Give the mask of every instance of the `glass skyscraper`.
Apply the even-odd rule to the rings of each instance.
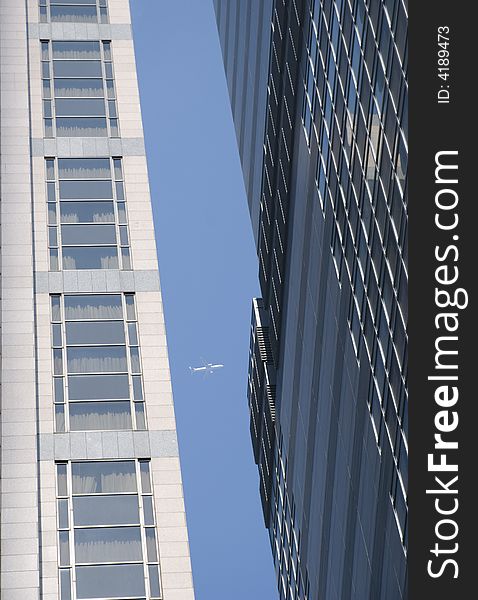
[[[1,335],[1,483],[0,504],[1,568],[0,591],[1,600],[194,600],[172,394],[128,0],[0,0],[0,57]]]
[[[265,524],[269,531],[281,600],[397,600],[407,596],[407,487],[408,483],[407,310],[408,259],[407,250],[407,3],[403,0],[215,0],[214,4],[258,256],[262,298],[253,301],[248,394],[254,455],[258,467]]]

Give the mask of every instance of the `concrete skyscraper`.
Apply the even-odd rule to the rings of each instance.
[[[407,577],[408,399],[407,390],[407,151],[407,5],[406,0],[214,0],[217,22],[258,257],[262,299],[254,299],[248,388],[254,456],[259,469],[261,498],[272,549],[281,600],[397,600],[406,597]]]
[[[85,599],[190,600],[194,598],[167,350],[128,0],[0,0],[1,228],[1,568],[0,595],[3,600],[80,600]]]

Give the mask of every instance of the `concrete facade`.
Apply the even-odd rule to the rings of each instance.
[[[0,1],[1,228],[1,568],[0,595],[3,600],[60,600],[59,590],[55,461],[98,459],[150,459],[163,600],[193,600],[194,596],[163,310],[160,287],[128,0],[108,0],[109,24],[75,23],[39,23],[38,0],[4,0]],[[52,384],[50,294],[135,292],[147,422],[147,431],[93,431],[55,432]],[[109,270],[49,271],[45,158],[122,157],[125,191],[128,201],[128,221],[133,270]],[[121,138],[44,138],[43,126],[40,40],[111,40]],[[71,598],[77,598],[73,584]]]

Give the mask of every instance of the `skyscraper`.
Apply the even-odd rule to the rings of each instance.
[[[0,0],[1,271],[1,567],[0,596],[6,600],[159,599],[190,600],[194,598],[167,349],[134,56],[128,0]]]
[[[406,596],[408,448],[407,393],[407,152],[407,6],[402,0],[276,0],[269,2],[215,0],[214,4],[258,256],[262,298],[253,302],[248,394],[254,455],[258,467],[265,524],[269,531],[281,599],[335,600],[398,599]],[[261,136],[259,161],[251,171],[251,148],[258,149],[245,132]],[[251,110],[251,97],[259,103]]]

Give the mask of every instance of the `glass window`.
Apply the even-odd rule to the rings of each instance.
[[[108,562],[139,561],[143,561],[140,527],[109,527],[105,528],[95,528],[75,529],[75,553],[76,563],[97,563]]]
[[[113,202],[60,202],[60,215],[62,223],[114,223],[115,218]]]
[[[65,307],[65,317],[67,320],[76,319],[122,319],[123,315],[121,297],[119,294],[106,295],[66,295],[64,299]]]
[[[112,199],[113,195],[111,181],[95,180],[61,180],[59,185],[60,199],[64,200],[75,199]]]
[[[95,117],[57,117],[56,119],[57,137],[107,137],[107,123],[105,118]]]
[[[89,245],[116,244],[116,230],[114,225],[104,225],[98,224],[96,225],[63,225],[61,228],[63,245]]]
[[[97,400],[124,399],[128,399],[130,395],[129,390],[128,375],[92,375],[90,376],[68,376],[68,393],[70,401],[87,400]]]
[[[130,402],[104,402],[96,401],[88,403],[79,402],[70,404],[69,408],[70,426],[70,431],[110,430],[125,430],[132,429],[132,423]]]
[[[81,496],[73,498],[74,521],[76,526],[101,525],[123,525],[140,524],[138,500],[138,496],[136,495],[96,496]]]
[[[124,430],[132,428],[130,404],[127,402],[115,403],[117,402],[101,402],[97,401],[92,403],[74,403],[70,405],[70,430],[75,431],[104,430]]]
[[[125,564],[123,565],[93,566],[85,566],[76,568],[77,586],[77,596],[78,600],[93,598],[119,598],[145,596],[145,584],[144,573],[142,564]]]
[[[119,269],[118,251],[116,247],[111,247],[105,246],[103,247],[63,247],[63,269],[67,270],[98,269]]]
[[[74,494],[97,494],[131,492],[137,492],[135,464],[131,459],[131,461],[91,462],[78,462],[72,463],[72,481]]]
[[[56,97],[104,97],[103,79],[68,79],[54,78],[54,89]],[[44,87],[51,85],[48,83],[44,83]],[[47,97],[45,92],[43,97]]]
[[[102,78],[102,68],[101,61],[97,60],[53,60],[53,69],[54,77],[64,78],[62,77],[71,78]]]
[[[111,168],[109,159],[97,158],[83,158],[79,159],[75,158],[70,158],[66,159],[58,159],[59,179],[111,179]]]
[[[66,322],[66,342],[68,345],[109,344],[125,344],[125,338],[124,325],[123,321],[94,321],[90,322]]]
[[[67,367],[69,373],[90,373],[113,372],[127,372],[127,367],[126,350],[124,346],[104,346],[100,347],[67,347]]]
[[[56,116],[106,116],[106,111],[105,104],[103,99],[90,99],[83,98],[79,99],[56,99]]]
[[[151,598],[160,598],[159,569],[157,565],[149,565],[148,569],[149,575],[150,586]]]
[[[52,41],[52,49],[53,59],[57,59],[90,60],[92,59],[101,60],[100,43],[95,41],[66,41]],[[46,60],[48,60],[48,55],[46,52]],[[69,72],[66,76],[70,76]]]
[[[76,22],[81,23],[86,22],[95,23],[98,19],[96,6],[68,6],[54,5],[50,6],[51,22]]]
[[[95,5],[96,7],[97,0],[50,0],[51,5]]]

